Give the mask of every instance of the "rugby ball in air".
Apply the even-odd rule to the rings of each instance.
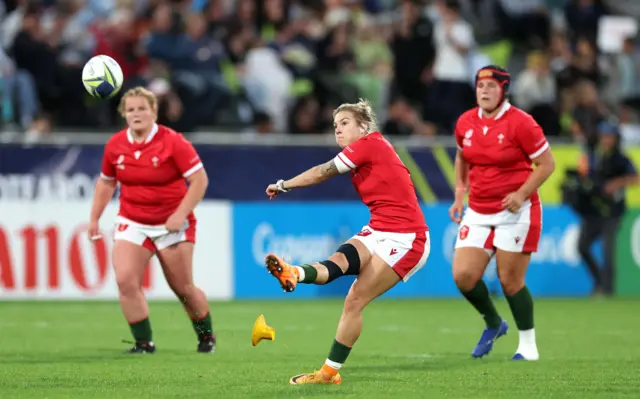
[[[123,83],[123,73],[119,64],[111,57],[104,55],[98,55],[91,58],[85,65],[82,72],[82,78],[83,84],[88,93],[94,97],[104,99],[112,97],[119,92]]]

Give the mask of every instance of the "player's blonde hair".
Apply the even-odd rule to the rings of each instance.
[[[345,103],[336,108],[333,113],[334,120],[338,112],[347,111],[352,113],[357,123],[365,128],[367,133],[377,130],[377,126],[376,115],[367,99],[359,99],[358,103],[353,104],[351,103]]]
[[[124,117],[125,113],[125,107],[126,99],[132,97],[144,97],[148,102],[150,106],[153,110],[157,110],[157,98],[152,92],[145,88],[141,86],[137,86],[125,92],[120,101],[118,108],[120,115]]]

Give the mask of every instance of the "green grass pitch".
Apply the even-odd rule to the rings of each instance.
[[[475,361],[469,357],[483,326],[480,318],[463,300],[382,300],[374,303],[364,312],[365,329],[342,372],[342,386],[290,386],[287,381],[291,375],[319,368],[327,355],[341,308],[341,301],[243,301],[211,303],[218,340],[217,352],[213,355],[197,354],[195,337],[188,320],[176,302],[151,302],[151,319],[158,351],[153,355],[125,355],[121,352],[129,347],[120,341],[131,337],[116,302],[0,302],[0,398],[196,398],[319,398],[324,397],[403,398],[640,398],[640,300],[545,300],[536,301],[536,329],[541,358],[539,362],[509,362],[517,346],[517,331],[504,300],[497,301],[500,311],[511,324],[509,334],[499,340],[489,357]],[[251,329],[256,318],[261,312],[276,330],[276,340],[251,346]]]

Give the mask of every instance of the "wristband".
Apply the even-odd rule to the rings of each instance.
[[[279,191],[284,192],[289,192],[290,190],[284,188],[284,181],[285,180],[281,179],[276,182],[276,187],[277,187]]]

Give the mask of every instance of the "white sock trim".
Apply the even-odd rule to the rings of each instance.
[[[338,370],[340,370],[343,364],[335,362],[328,359],[326,359],[325,364],[333,369]]]
[[[305,277],[305,272],[303,268],[299,266],[294,266],[298,271],[299,274],[298,281],[303,281]]]

